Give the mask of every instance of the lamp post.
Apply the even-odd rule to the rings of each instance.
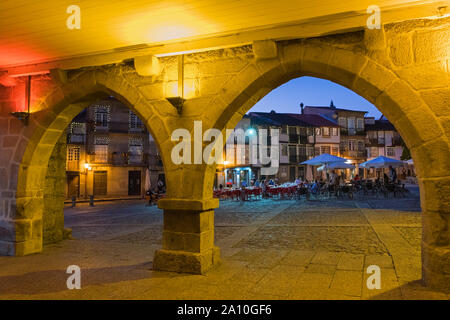
[[[86,174],[85,181],[85,198],[87,199],[88,196],[87,193],[88,176],[88,172],[93,169],[92,168],[89,163],[85,163],[84,165],[85,171],[85,176]]]

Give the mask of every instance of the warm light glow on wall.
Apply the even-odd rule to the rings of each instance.
[[[218,28],[215,24],[196,13],[191,9],[180,3],[165,3],[164,6],[158,5],[151,5],[144,7],[138,12],[117,17],[117,20],[110,24],[119,24],[121,27],[114,30],[122,40],[128,43],[159,42],[185,38],[195,36],[201,33],[213,33],[218,32]]]

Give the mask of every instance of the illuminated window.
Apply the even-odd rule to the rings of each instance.
[[[68,147],[67,152],[67,160],[70,161],[79,161],[80,157],[80,148],[78,147]]]
[[[95,145],[95,162],[98,163],[107,163],[108,161],[108,145]]]

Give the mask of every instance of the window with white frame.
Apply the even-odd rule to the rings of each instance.
[[[108,126],[110,119],[110,106],[96,105],[95,108],[94,113],[95,119],[95,123],[97,127],[108,127]]]
[[[345,128],[347,128],[347,119],[344,117],[339,117],[338,122],[340,127]]]
[[[321,134],[321,128],[316,128],[315,131],[316,136],[320,136]]]
[[[330,128],[328,127],[324,127],[323,126],[322,131],[323,136],[330,136]]]
[[[354,140],[349,140],[348,142],[348,146],[350,151],[355,151],[356,149],[356,141]]]
[[[338,136],[338,128],[334,127],[332,129],[332,135],[334,136]]]
[[[78,147],[69,146],[67,150],[67,160],[70,161],[79,161],[80,159],[80,148]]]

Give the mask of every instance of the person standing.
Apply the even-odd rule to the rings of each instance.
[[[389,176],[390,182],[395,184],[397,181],[397,174],[395,169],[391,166],[389,166]]]

